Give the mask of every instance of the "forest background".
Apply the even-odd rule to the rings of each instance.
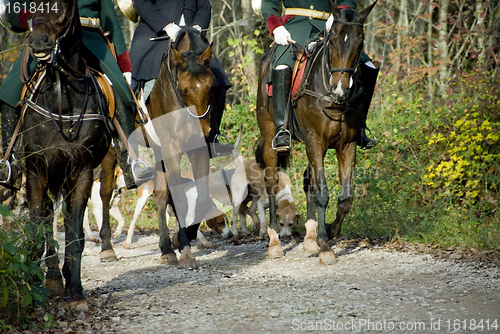
[[[436,245],[500,249],[500,136],[500,78],[499,73],[500,1],[430,0],[408,0],[386,1],[380,0],[369,17],[365,29],[365,53],[381,63],[381,71],[368,118],[368,125],[379,142],[375,148],[365,151],[359,149],[355,177],[355,199],[351,212],[344,223],[342,236],[352,238],[381,238],[392,240],[400,238],[413,242],[431,243]],[[207,37],[214,43],[214,52],[221,61],[233,84],[229,92],[222,130],[233,143],[236,138],[240,124],[244,125],[241,153],[247,158],[253,158],[253,146],[259,136],[255,115],[258,65],[263,53],[267,51],[272,41],[262,20],[252,9],[251,0],[212,0],[212,21]],[[0,84],[6,76],[24,44],[24,36],[0,27]],[[302,173],[307,163],[303,144],[295,143],[293,152],[294,160],[289,170],[299,210],[305,220],[305,200],[302,189]],[[339,193],[335,151],[328,151],[325,162],[331,194],[328,220],[332,221],[335,215],[336,197]],[[129,44],[136,25],[126,19],[117,7],[126,40]],[[147,214],[139,224],[156,226],[153,205],[150,201]],[[131,219],[134,208],[125,206],[126,218]],[[370,1],[359,0],[358,10],[370,5]]]

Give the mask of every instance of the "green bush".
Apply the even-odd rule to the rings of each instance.
[[[1,316],[0,325],[0,330],[5,330],[11,328],[11,326],[20,326],[24,328],[35,326],[32,320],[33,312],[38,306],[44,308],[48,298],[48,290],[40,285],[44,278],[40,266],[40,259],[34,260],[34,255],[38,250],[44,246],[42,237],[43,233],[42,228],[30,222],[22,222],[18,219],[18,228],[14,231],[7,231],[0,228],[0,285],[1,289],[0,298],[0,312]]]

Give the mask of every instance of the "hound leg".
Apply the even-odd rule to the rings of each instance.
[[[154,190],[154,184],[152,181],[144,184],[137,188],[137,193],[139,196],[134,213],[134,215],[127,232],[127,236],[123,247],[129,250],[132,242],[132,238],[134,233],[135,225],[150,195],[152,195]],[[158,213],[160,216],[160,212],[158,209]]]
[[[267,232],[270,239],[269,243],[268,254],[269,258],[275,258],[282,257],[284,254],[279,238],[279,228],[276,215],[277,205],[276,195],[278,187],[277,162],[277,154],[272,149],[270,143],[263,148],[268,150],[266,162],[266,172],[265,176],[266,182],[266,189],[269,201],[269,213],[270,217],[269,226]],[[265,222],[262,215],[260,216],[261,222],[261,234],[263,231],[263,225]]]
[[[91,242],[99,243],[100,241],[100,239],[94,236],[94,235],[90,227],[89,216],[89,206],[87,206],[84,213],[84,218],[83,225],[85,233],[89,238]]]

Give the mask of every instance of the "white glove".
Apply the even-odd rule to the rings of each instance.
[[[277,44],[282,45],[288,45],[288,41],[289,37],[291,40],[291,35],[288,31],[284,26],[279,26],[273,30],[274,39]]]
[[[128,84],[131,85],[132,79],[132,72],[124,72],[123,75]]]
[[[332,26],[334,22],[334,18],[333,15],[330,15],[328,19],[325,24],[326,30],[328,32],[330,31]]]
[[[163,29],[171,39],[172,41],[175,40],[176,37],[181,28],[176,24],[174,23],[169,23],[168,25],[163,28]]]

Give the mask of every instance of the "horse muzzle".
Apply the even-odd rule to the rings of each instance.
[[[52,40],[48,34],[30,34],[28,41],[28,45],[30,49],[33,56],[39,61],[49,61],[51,58],[52,52],[55,46],[55,42]]]

